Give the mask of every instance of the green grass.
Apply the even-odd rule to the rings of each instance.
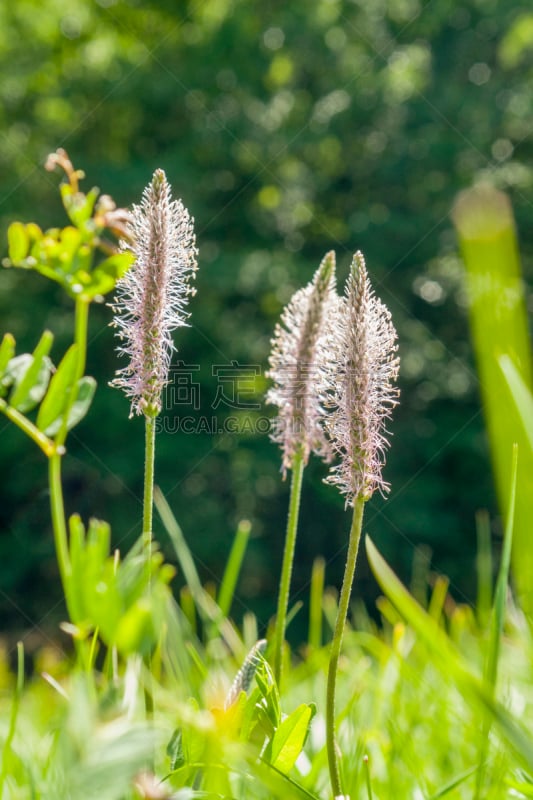
[[[16,691],[5,667],[0,704],[0,737],[3,747],[3,798],[123,798],[157,796],[133,788],[143,770],[155,774],[168,796],[216,798],[328,798],[330,794],[325,741],[324,707],[329,647],[305,647],[293,654],[294,668],[286,671],[283,694],[280,699],[267,664],[259,655],[248,673],[247,693],[227,709],[223,704],[249,644],[227,616],[203,627],[203,635],[196,635],[180,608],[169,600],[159,646],[153,655],[150,685],[154,702],[153,716],[146,718],[143,693],[147,675],[142,658],[136,654],[119,660],[117,672],[86,671],[74,656],[47,664],[49,679],[33,674],[22,691],[20,672]],[[494,625],[480,626],[473,609],[442,595],[443,582],[436,581],[428,609],[424,610],[398,581],[372,545],[368,543],[370,560],[387,597],[382,599],[380,625],[359,611],[346,633],[338,680],[338,732],[344,788],[351,798],[473,798],[482,754],[484,760],[482,798],[533,797],[533,739],[526,728],[533,717],[532,649],[530,629],[518,608],[507,605],[502,633],[498,627],[498,679],[494,697],[490,682],[483,682],[484,666],[494,644]],[[331,609],[323,617],[327,639],[331,634],[328,625]],[[211,614],[219,608],[211,599]]]

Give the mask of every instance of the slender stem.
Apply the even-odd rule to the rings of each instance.
[[[76,302],[75,327],[75,342],[78,346],[78,362],[76,375],[78,379],[82,377],[85,369],[87,346],[87,337],[88,321],[89,303],[87,300],[79,299]]]
[[[70,583],[71,569],[61,475],[61,458],[65,451],[63,446],[67,436],[67,422],[70,406],[65,410],[64,421],[55,439],[55,449],[49,457],[49,480],[51,511],[54,538],[60,573],[68,608],[70,593]],[[77,355],[78,360],[75,375],[76,381],[84,374],[87,344],[87,331],[89,302],[80,299],[76,303],[75,316],[75,342],[78,346]]]
[[[63,587],[68,605],[68,597],[70,592],[69,585],[71,570],[66,523],[64,508],[61,474],[61,454],[56,451],[49,459],[49,481],[51,512],[56,553]]]
[[[45,434],[38,430],[36,426],[21,413],[7,404],[6,401],[0,398],[0,411],[15,424],[38,445],[48,458],[51,456],[55,449],[55,445]]]
[[[289,510],[280,582],[274,637],[273,667],[275,679],[279,686],[281,681],[283,652],[283,645],[284,641],[291,580],[296,538],[302,481],[304,468],[304,462],[303,453],[299,452],[293,458]]]
[[[143,508],[143,544],[146,568],[149,572],[151,585],[151,558],[153,515],[154,473],[155,447],[156,416],[145,416],[145,462]],[[144,656],[146,671],[144,685],[145,708],[148,719],[152,718],[154,706],[153,697],[153,686],[151,660],[151,653]]]
[[[154,465],[155,453],[155,443],[156,421],[155,417],[145,417],[145,461],[144,484],[143,515],[143,535],[145,554],[148,562],[151,552],[153,516]]]
[[[355,571],[358,550],[361,533],[365,499],[358,497],[355,501],[346,563],[330,654],[327,683],[326,714],[326,742],[330,777],[334,798],[344,797],[341,786],[339,760],[336,747],[335,734],[335,704],[337,671]]]

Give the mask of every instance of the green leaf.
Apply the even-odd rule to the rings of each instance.
[[[85,528],[79,515],[75,514],[69,518],[69,551],[71,567],[70,579],[66,588],[66,594],[69,613],[73,623],[79,625],[86,621],[87,615],[84,602],[84,591],[86,579],[84,555],[85,549]]]
[[[129,252],[115,254],[106,259],[95,267],[90,274],[90,281],[84,288],[83,293],[83,297],[90,300],[99,295],[105,295],[114,289],[117,281],[120,278],[125,274],[133,262],[134,258],[133,254]]]
[[[174,771],[184,766],[186,762],[183,747],[183,736],[181,728],[177,728],[174,732],[167,746],[166,751],[170,759],[170,770]]]
[[[142,598],[124,613],[119,620],[114,638],[114,643],[120,653],[126,656],[136,653],[148,655],[154,645],[156,634],[153,624],[152,608],[148,598]]]
[[[36,422],[37,428],[51,436],[59,430],[63,413],[68,404],[71,390],[75,380],[78,355],[78,346],[74,343],[66,352],[50,382],[48,391],[40,407]]]
[[[75,400],[68,410],[67,428],[68,432],[83,419],[91,405],[96,388],[96,380],[87,375],[78,380],[74,388],[71,383],[77,362],[77,355],[71,351],[77,346],[72,345],[68,350],[50,384],[50,391],[44,400],[37,418],[37,427],[48,436],[54,436],[61,430],[64,415],[71,401],[70,392],[74,391]],[[63,364],[65,365],[60,375]],[[57,384],[53,383],[57,378]]]
[[[14,265],[20,262],[27,256],[30,245],[30,239],[25,225],[20,222],[14,222],[9,227],[7,232],[8,240],[8,249],[9,257]]]
[[[276,768],[286,774],[294,765],[304,745],[308,733],[310,721],[316,712],[316,708],[312,705],[302,704],[285,719],[281,723],[275,732],[272,743],[270,762]]]
[[[64,206],[67,213],[72,222],[78,227],[83,227],[85,223],[89,220],[92,214],[96,200],[99,194],[99,190],[94,186],[86,195],[81,192],[73,192],[72,187],[65,183],[60,186],[60,190]]]
[[[258,664],[255,676],[257,685],[265,701],[263,708],[273,728],[276,729],[280,723],[281,717],[280,701],[279,694],[272,671],[267,661],[262,657]]]
[[[67,430],[70,430],[78,424],[86,415],[90,407],[97,386],[96,381],[92,376],[84,376],[77,381],[76,398],[68,414],[67,426]]]
[[[77,252],[81,246],[82,238],[79,230],[72,226],[68,226],[61,230],[59,242],[60,248],[58,252],[59,259],[62,270],[67,273],[73,273],[76,269],[76,263],[75,259]]]
[[[499,365],[506,379],[529,442],[530,447],[533,451],[533,396],[522,376],[509,356],[504,355],[499,358]]]
[[[244,741],[256,741],[259,737],[259,747],[262,748],[264,741],[264,736],[258,732],[258,719],[257,710],[262,697],[259,689],[255,688],[251,693],[244,706],[241,725],[241,739]]]
[[[0,348],[0,380],[9,362],[15,356],[15,345],[16,345],[14,337],[10,333],[6,333],[3,338]]]
[[[123,252],[114,254],[98,264],[93,271],[93,275],[101,273],[114,279],[115,281],[124,276],[136,257],[130,251]]]
[[[32,355],[28,353],[13,357],[8,364],[1,379],[1,385],[8,388],[18,384],[23,378],[33,361]]]
[[[183,735],[183,748],[185,761],[190,764],[201,762],[204,756],[206,749],[206,740],[204,731],[191,725],[184,730]],[[199,711],[199,706],[195,698],[191,698],[187,701],[187,705],[194,714]]]
[[[47,357],[53,342],[53,334],[49,331],[45,331],[33,353],[31,359],[26,370],[20,374],[9,400],[11,406],[19,411],[24,413],[35,407],[42,400],[48,385],[51,368],[51,362]]]

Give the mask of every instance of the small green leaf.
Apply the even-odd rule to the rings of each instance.
[[[48,435],[52,435],[58,431],[60,427],[63,413],[69,401],[70,394],[75,378],[78,354],[78,347],[74,344],[66,352],[50,382],[48,391],[40,407],[36,423],[37,427]],[[53,433],[49,432],[53,425]]]
[[[155,633],[150,604],[148,598],[143,598],[137,602],[122,615],[118,623],[114,642],[119,652],[125,655],[136,653],[148,654],[151,650],[155,641]]]
[[[122,277],[128,270],[133,262],[134,258],[133,254],[129,252],[115,254],[106,259],[95,267],[90,274],[90,282],[84,287],[83,296],[90,300],[99,295],[104,295],[113,290],[118,279]]]
[[[97,265],[93,274],[100,272],[115,279],[116,280],[124,276],[133,262],[135,257],[132,252],[126,251],[124,252],[114,254]]]
[[[86,578],[84,557],[85,549],[85,528],[79,515],[75,514],[69,518],[69,549],[71,568],[69,584],[66,588],[66,593],[69,612],[73,623],[78,625],[86,621],[87,614],[84,602],[84,588],[86,584]]]
[[[8,364],[15,355],[15,345],[16,345],[14,337],[10,333],[6,333],[3,338],[0,348],[0,380]]]
[[[33,361],[33,358],[31,354],[22,354],[11,359],[4,371],[4,374],[1,380],[2,386],[7,387],[16,386],[23,378]]]
[[[29,236],[25,225],[20,222],[14,222],[9,227],[7,232],[8,240],[8,249],[9,257],[14,264],[19,263],[27,256],[30,244]]]
[[[166,751],[170,759],[170,770],[174,771],[184,766],[186,762],[183,747],[183,735],[181,729],[176,729],[173,734],[167,746]]]
[[[84,376],[78,381],[74,390],[76,398],[68,413],[67,430],[70,430],[78,424],[86,415],[90,407],[95,391],[97,385],[95,379],[89,376]],[[48,436],[55,436],[59,431],[63,421],[61,416],[50,424],[44,431]]]
[[[258,736],[258,726],[257,711],[261,698],[261,694],[258,688],[255,688],[247,699],[243,712],[241,726],[241,732],[240,736],[243,741],[251,742],[256,741],[259,737],[258,746],[261,749],[265,740],[263,735]]]
[[[31,242],[36,242],[42,238],[43,234],[41,228],[34,222],[26,224],[25,228]]]
[[[93,377],[87,376],[83,376],[77,383],[77,389],[76,398],[69,412],[67,424],[67,430],[71,430],[75,426],[86,416],[92,402],[96,388],[96,381]]]
[[[264,659],[260,659],[255,676],[257,685],[265,701],[263,708],[273,728],[276,729],[280,723],[281,715],[279,693],[270,667]]]
[[[96,200],[99,194],[99,190],[95,187],[90,190],[86,195],[81,192],[73,192],[72,187],[68,184],[62,184],[60,190],[64,206],[67,213],[72,222],[78,227],[83,227],[85,223],[89,220],[92,214]]]
[[[308,732],[310,722],[316,710],[312,705],[302,704],[284,720],[280,724],[273,736],[270,762],[276,768],[286,774],[294,765],[304,745]]]
[[[61,231],[59,243],[60,244],[59,259],[61,269],[66,273],[72,274],[76,269],[76,254],[80,247],[82,238],[79,230],[71,226],[67,226]]]
[[[40,340],[32,355],[32,360],[27,369],[15,384],[14,390],[9,400],[10,405],[19,411],[24,413],[35,407],[42,399],[46,391],[50,377],[51,363],[48,357],[53,341],[53,334],[49,331],[45,331],[42,335]]]
[[[194,726],[189,726],[183,730],[182,744],[183,754],[186,764],[197,763],[201,762],[204,757],[206,749],[206,738],[204,732]],[[193,715],[197,714],[199,710],[199,706],[197,701],[192,697],[186,703],[187,707]]]

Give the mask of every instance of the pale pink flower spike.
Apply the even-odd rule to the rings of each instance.
[[[335,255],[332,250],[323,259],[311,282],[304,288],[296,292],[282,313],[280,322],[275,329],[267,376],[273,380],[274,384],[267,394],[266,401],[278,407],[278,416],[274,421],[271,439],[281,445],[283,473],[292,468],[294,458],[299,452],[303,457],[303,463],[307,463],[311,451],[329,461],[332,454],[323,426],[325,392],[327,385],[328,364],[332,350],[331,339],[332,322],[336,314],[339,301],[335,288]]]
[[[346,497],[346,505],[352,505],[357,497],[368,499],[378,488],[383,494],[390,488],[382,476],[387,441],[385,426],[394,406],[398,403],[399,391],[393,384],[399,372],[399,358],[395,355],[397,350],[397,335],[387,308],[374,294],[370,284],[363,256],[359,251],[354,256],[343,302],[343,312],[339,316],[335,339],[337,346],[337,366],[330,374],[330,403],[332,410],[324,419],[334,452],[340,457],[340,463],[332,468],[326,482],[337,486]]]
[[[197,269],[195,239],[192,219],[180,200],[172,200],[170,187],[163,170],[158,169],[143,193],[141,203],[133,207],[130,236],[132,241],[122,243],[123,249],[131,249],[135,256],[135,261],[126,275],[117,282],[117,297],[112,307],[115,313],[113,325],[118,328],[118,335],[124,342],[118,351],[129,358],[129,364],[118,371],[112,385],[123,390],[131,400],[130,417],[138,413],[152,418],[160,412],[162,391],[167,383],[172,352],[175,348],[172,337],[172,331],[187,324],[189,314],[186,310],[189,296],[195,293],[190,283]]]

